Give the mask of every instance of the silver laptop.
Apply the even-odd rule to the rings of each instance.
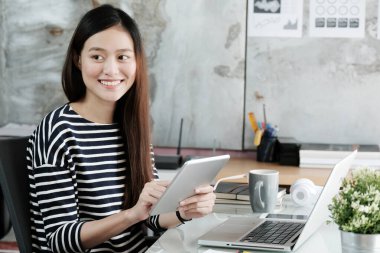
[[[198,239],[198,244],[205,246],[244,249],[248,249],[276,251],[293,251],[299,248],[320,226],[320,225],[328,220],[330,213],[327,206],[331,203],[332,199],[338,192],[342,181],[346,176],[356,155],[357,151],[355,151],[335,165],[314,207],[307,220],[287,220],[289,221],[260,218],[246,217],[231,217],[215,228],[206,233]]]

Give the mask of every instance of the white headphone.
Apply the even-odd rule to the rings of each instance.
[[[305,206],[311,204],[317,195],[317,190],[315,185],[311,180],[306,178],[302,178],[295,181],[290,188],[290,192],[292,200],[297,204],[300,206]]]

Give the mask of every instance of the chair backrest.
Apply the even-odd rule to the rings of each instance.
[[[10,218],[14,231],[20,252],[21,253],[31,253],[32,251],[30,218],[29,195],[29,189],[28,174],[26,162],[26,148],[29,137],[0,137],[0,183],[4,198],[9,211]]]

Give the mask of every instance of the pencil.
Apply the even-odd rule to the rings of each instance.
[[[260,129],[255,133],[254,140],[254,144],[255,146],[259,146],[261,142],[262,137],[264,132],[264,130]]]
[[[253,112],[249,112],[248,115],[249,120],[252,128],[254,132],[255,134],[259,128],[259,127],[256,120]]]

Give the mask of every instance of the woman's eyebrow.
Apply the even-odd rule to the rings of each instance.
[[[92,51],[104,51],[102,52],[108,51],[104,49],[99,47],[93,47],[88,50],[89,52]],[[133,50],[129,48],[122,48],[124,49],[119,49],[115,51],[117,52],[133,52]]]
[[[115,51],[119,52],[133,52],[133,49],[127,48],[123,49],[119,49]]]
[[[105,49],[97,47],[93,47],[88,50],[89,52],[92,51],[107,51]]]

